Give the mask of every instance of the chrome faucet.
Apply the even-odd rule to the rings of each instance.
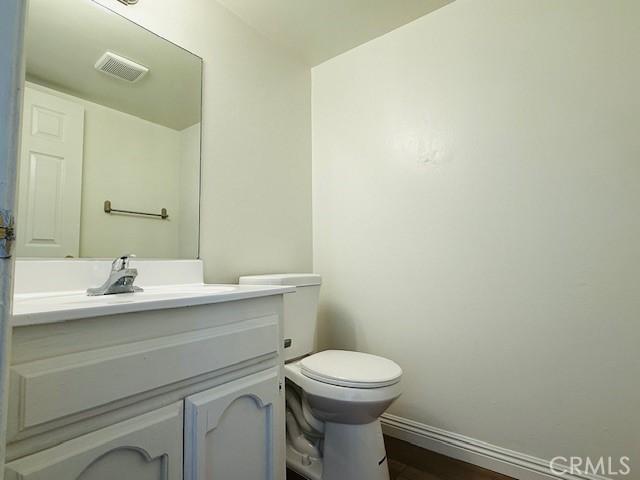
[[[111,270],[108,278],[101,287],[91,288],[86,290],[87,295],[92,296],[139,292],[143,291],[142,287],[134,286],[133,284],[138,274],[137,268],[129,268],[129,259],[136,256],[125,254],[115,259],[112,263]]]

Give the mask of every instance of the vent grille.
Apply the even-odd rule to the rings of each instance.
[[[137,82],[148,73],[149,69],[128,59],[125,58],[111,52],[107,52],[95,63],[95,68],[99,71],[113,77],[132,83]]]

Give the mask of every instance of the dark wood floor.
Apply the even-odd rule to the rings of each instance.
[[[304,477],[302,477],[296,473],[288,469],[287,468],[287,473],[286,480],[305,480]]]
[[[477,466],[417,447],[406,442],[385,436],[385,441],[389,463],[390,474],[391,480],[513,480],[512,478]],[[294,472],[287,471],[287,480],[305,480]]]
[[[390,475],[392,480],[513,480],[512,478],[492,471],[415,446],[404,441],[385,436],[385,443],[389,460]]]

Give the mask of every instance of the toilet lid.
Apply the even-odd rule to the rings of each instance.
[[[324,383],[354,388],[377,388],[395,384],[401,379],[402,369],[394,362],[385,358],[365,353],[337,350],[327,350],[304,358],[300,362],[301,371],[305,376]]]

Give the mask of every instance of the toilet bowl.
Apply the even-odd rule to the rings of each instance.
[[[314,417],[322,421],[349,424],[365,424],[375,421],[401,393],[400,381],[402,372],[399,366],[393,362],[384,358],[356,352],[335,350],[324,351],[285,365],[285,377],[301,389],[311,408]],[[383,364],[387,371],[380,372],[370,371],[362,372],[352,367],[350,372],[337,375],[340,367],[339,362],[344,362],[344,366],[356,363],[364,369]],[[314,365],[312,374],[305,365]]]
[[[379,417],[401,393],[402,369],[394,362],[382,357],[364,353],[340,350],[330,350],[314,353],[318,296],[321,280],[319,275],[307,274],[278,274],[241,277],[239,283],[259,285],[270,284],[297,286],[296,293],[285,296],[284,309],[285,365],[286,388],[287,466],[309,480],[389,480],[388,466]]]
[[[402,371],[395,363],[383,358],[356,352],[327,350],[285,365],[285,375],[290,384],[288,388],[298,388],[303,398],[307,401],[314,418],[324,422],[324,428],[321,476],[305,475],[312,480],[337,480],[342,479],[365,480],[385,480],[389,478],[385,449],[379,420],[380,416],[401,393],[400,382]],[[289,466],[302,475],[308,474],[308,464],[313,464],[313,459],[304,457],[304,453],[293,445],[288,450]],[[340,368],[340,361],[351,368]],[[304,368],[312,364],[314,369]],[[375,371],[374,367],[384,367]]]

